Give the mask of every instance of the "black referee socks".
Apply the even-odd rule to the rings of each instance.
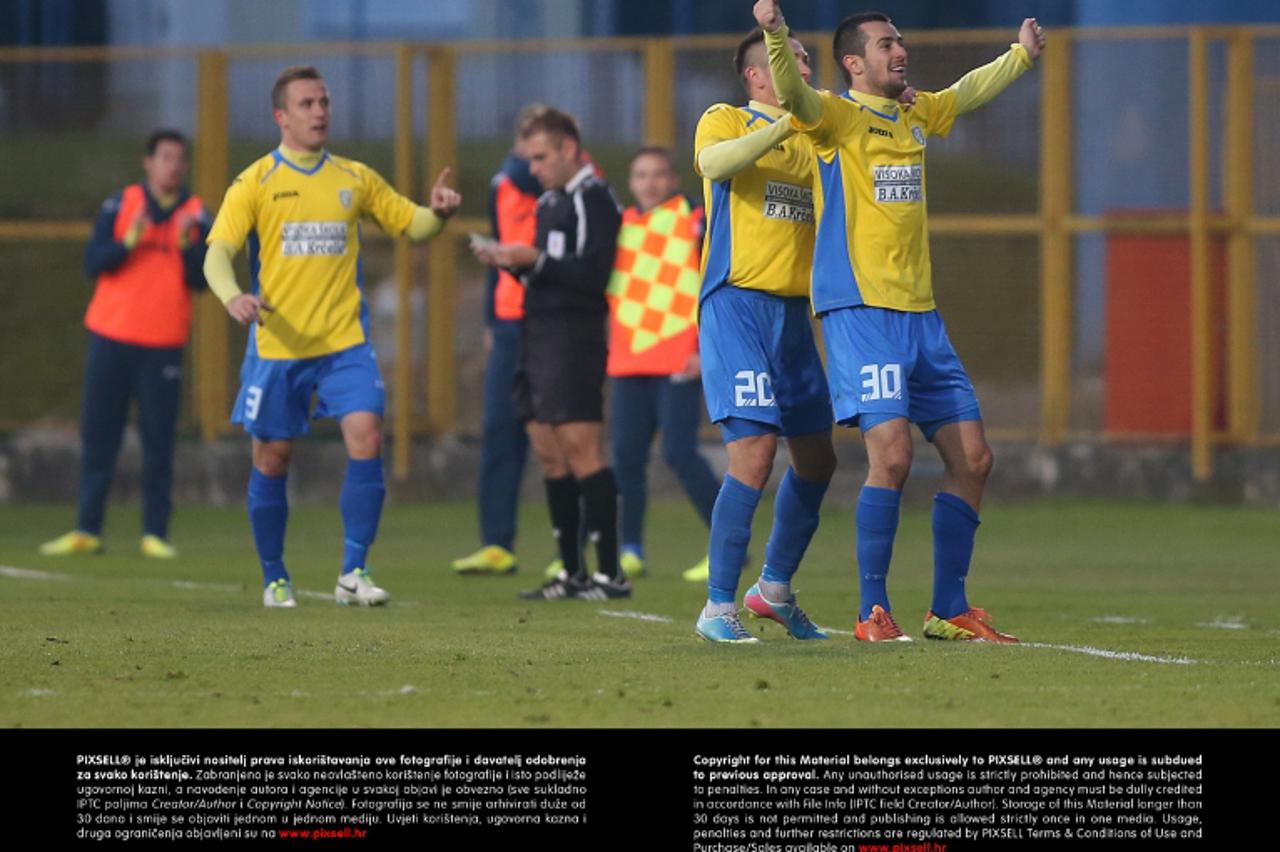
[[[572,475],[554,479],[544,479],[553,532],[557,540],[563,567],[570,577],[579,576],[581,563],[579,545],[580,507],[579,503],[581,494],[577,480]]]
[[[588,538],[596,545],[598,571],[615,580],[620,579],[617,536],[618,492],[612,468],[606,467],[578,482],[583,499],[583,515]]]

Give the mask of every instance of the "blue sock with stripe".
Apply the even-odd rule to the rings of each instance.
[[[340,509],[344,527],[344,551],[342,569],[344,575],[357,568],[364,567],[368,550],[376,536],[385,495],[385,487],[383,463],[381,457],[367,460],[349,459],[340,498]]]
[[[255,544],[261,564],[265,586],[277,580],[289,580],[283,560],[283,553],[288,514],[287,490],[287,474],[276,477],[268,477],[254,468],[251,472],[248,489],[247,502],[248,513]]]
[[[775,500],[773,526],[766,548],[762,579],[770,583],[788,584],[795,573],[819,524],[820,507],[830,481],[813,482],[803,479],[789,467],[779,487]]]
[[[750,541],[752,520],[762,492],[744,484],[727,474],[713,507],[709,546],[708,600],[715,605],[735,602],[739,579]]]
[[[864,485],[860,493],[856,511],[857,555],[860,591],[860,620],[868,619],[873,606],[878,604],[886,611],[891,611],[886,582],[891,560],[894,541],[899,521],[901,491]]]
[[[932,518],[934,557],[934,583],[931,609],[934,614],[945,619],[967,612],[970,608],[966,598],[965,583],[971,560],[976,532],[980,522],[978,515],[964,500],[950,493],[940,492],[934,498]]]

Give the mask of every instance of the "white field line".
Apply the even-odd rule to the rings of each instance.
[[[0,576],[6,576],[11,578],[50,581],[64,581],[72,579],[70,575],[31,569],[0,565]]]
[[[221,584],[203,583],[190,581],[176,580],[171,582],[172,586],[186,590],[193,590],[200,591],[204,590],[226,592],[241,592],[245,590],[244,585]]]
[[[662,615],[625,610],[623,611],[599,610],[599,614],[610,617],[627,618],[650,622],[665,623],[673,623],[674,619]]]
[[[1107,615],[1090,619],[1093,623],[1110,624],[1147,624],[1151,623],[1150,619],[1126,616]]]
[[[1077,653],[1109,659],[1183,665],[1195,664],[1201,661],[1183,657],[1163,657],[1132,652],[1116,651],[1085,646],[1070,646],[1041,643],[1022,643],[1022,647],[1043,648]],[[0,565],[0,575],[16,579],[29,579],[46,581],[74,579],[71,575]],[[620,618],[629,618],[654,623],[673,623],[675,619],[657,614],[632,611],[598,610],[601,615]],[[195,590],[240,591],[242,587],[222,584],[205,584],[186,581],[170,581],[176,587]],[[1246,629],[1247,625],[1237,620],[1219,619],[1215,622],[1196,625],[1224,629]],[[302,589],[295,589],[295,596],[332,601],[334,595]],[[1121,621],[1119,616],[1106,616],[1092,620],[1107,623],[1148,623],[1144,620]],[[829,634],[852,636],[854,632],[831,628],[822,627]]]
[[[0,576],[22,579],[45,581],[65,581],[77,578],[73,575],[9,566],[0,565]],[[242,592],[247,588],[243,585],[207,583],[179,580],[168,581],[171,586],[185,590],[229,592]],[[295,596],[327,600],[333,600],[333,594],[295,589]],[[153,581],[157,578],[123,578],[137,581]]]
[[[1224,618],[1220,617],[1211,622],[1204,622],[1198,623],[1194,626],[1217,629],[1238,630],[1248,629],[1248,625],[1242,621],[1239,617],[1234,617]]]
[[[1163,657],[1131,652],[1116,651],[1086,646],[1072,646],[1041,643],[1021,643],[1021,647],[1041,648],[1064,651],[1115,660],[1149,662],[1165,664],[1190,665],[1201,662],[1190,658],[1182,657]]]
[[[855,636],[855,632],[835,628],[827,627],[819,625],[820,628],[824,633],[847,636]]]

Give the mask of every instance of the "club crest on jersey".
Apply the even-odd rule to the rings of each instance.
[[[351,205],[353,196],[351,189],[342,189],[338,191],[339,201],[344,209],[349,209]]]
[[[912,128],[912,137],[922,146],[926,146],[926,137],[922,127],[917,125]]]

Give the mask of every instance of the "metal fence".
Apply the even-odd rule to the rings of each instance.
[[[1038,68],[985,108],[959,120],[951,137],[931,143],[929,185],[936,291],[953,338],[976,381],[991,434],[1056,444],[1069,440],[1186,440],[1198,478],[1211,476],[1213,446],[1280,443],[1280,345],[1268,332],[1280,319],[1280,119],[1269,107],[1280,88],[1280,27],[1055,30]],[[10,429],[74,419],[85,343],[77,321],[90,291],[77,267],[96,203],[137,178],[141,139],[153,126],[177,126],[194,137],[193,187],[214,208],[234,173],[277,143],[266,95],[281,66],[305,62],[322,68],[334,99],[331,147],[382,170],[400,191],[418,199],[441,167],[454,165],[466,198],[462,215],[427,248],[377,238],[366,243],[366,286],[387,378],[395,473],[408,474],[410,437],[478,429],[482,329],[479,269],[457,244],[470,230],[484,231],[487,182],[509,144],[513,118],[530,101],[548,101],[579,115],[588,147],[624,197],[626,154],[640,144],[669,144],[688,170],[694,125],[711,102],[743,100],[730,63],[736,36],[426,44],[317,44],[196,49],[94,48],[0,48],[0,159],[9,171],[0,190],[0,397],[7,401],[0,423]],[[242,335],[208,294],[198,304],[185,423],[208,441],[225,433]],[[923,89],[939,89],[1003,51],[1013,32],[985,30],[910,33],[912,83]],[[823,86],[840,88],[827,34],[804,34]]]

